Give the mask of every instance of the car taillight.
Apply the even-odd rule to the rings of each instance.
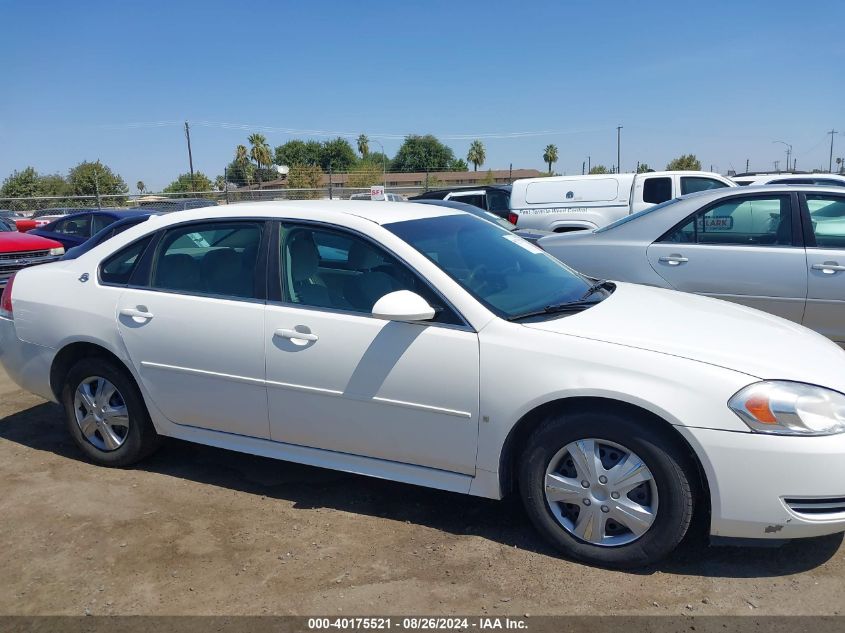
[[[510,212],[507,217],[507,220],[511,223],[515,225],[517,225],[519,215],[513,212]]]
[[[14,272],[7,280],[7,283],[0,297],[0,317],[11,319],[13,318],[12,299],[12,291],[15,274]]]

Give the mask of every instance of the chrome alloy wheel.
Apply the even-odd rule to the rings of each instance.
[[[104,378],[94,375],[82,381],[76,389],[74,400],[75,419],[82,433],[91,444],[100,450],[108,452],[118,449],[126,441],[129,431],[129,420],[127,407],[121,394],[113,384]]]
[[[654,477],[641,458],[624,446],[602,439],[588,438],[569,443],[554,455],[546,470],[544,488],[546,501],[555,518],[564,529],[579,539],[598,546],[621,546],[634,542],[649,530],[657,517],[658,495]]]

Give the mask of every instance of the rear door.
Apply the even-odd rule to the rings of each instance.
[[[475,190],[473,191],[467,191],[453,192],[446,195],[445,199],[472,205],[485,210],[487,209],[487,204],[486,195],[484,190]]]
[[[823,334],[840,344],[845,345],[845,194],[840,195],[825,193],[801,193],[800,197],[802,205],[802,218],[807,231],[807,259],[809,280],[807,304],[803,324]]]
[[[632,214],[637,212],[672,199],[673,195],[673,181],[671,176],[652,176],[647,175],[637,175],[635,178],[635,183],[632,194],[631,210]]]
[[[652,268],[675,289],[733,301],[798,322],[802,321],[807,293],[807,267],[797,208],[797,197],[793,194],[757,194],[723,198],[691,215],[648,248],[647,255]]]
[[[118,301],[116,317],[120,333],[132,362],[148,396],[165,417],[174,423],[254,437],[269,438],[263,341],[266,278],[261,255],[265,225],[264,221],[239,219],[197,222],[173,226],[163,233],[157,243],[149,246],[140,266]]]

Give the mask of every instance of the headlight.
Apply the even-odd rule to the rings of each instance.
[[[742,389],[729,400],[728,405],[753,431],[772,434],[789,435],[827,435],[845,432],[845,395],[835,391],[820,387],[801,383],[785,381],[766,381],[750,385]]]
[[[52,256],[60,256],[64,254],[66,250],[62,247],[57,247],[59,248],[53,248],[49,250],[49,255]]]

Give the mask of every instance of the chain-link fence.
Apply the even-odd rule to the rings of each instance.
[[[146,208],[165,212],[240,202],[287,200],[368,198],[370,188],[327,186],[319,188],[245,188],[207,192],[126,194],[90,196],[53,196],[10,198],[0,198],[0,212],[9,211],[24,217],[38,217],[60,215],[91,209],[115,209]],[[406,199],[424,191],[425,187],[387,187],[385,192]]]

